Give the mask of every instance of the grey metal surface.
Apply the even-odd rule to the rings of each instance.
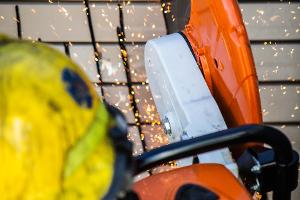
[[[245,24],[248,31],[249,37],[256,40],[299,40],[300,38],[299,16],[300,16],[299,2],[290,2],[292,3],[284,2],[277,2],[267,3],[266,1],[262,1],[257,3],[240,3],[240,6]]]
[[[257,72],[259,80],[264,81],[300,81],[300,47],[299,43],[285,43],[271,44],[271,45],[266,42],[266,44],[252,44],[252,50],[255,62]]]

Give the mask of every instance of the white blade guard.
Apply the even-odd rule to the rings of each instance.
[[[183,37],[178,33],[176,33],[156,39],[148,41],[145,47],[145,65],[149,81],[151,91],[161,119],[171,143],[177,141],[199,136],[226,129],[227,128],[221,113],[211,93],[187,43]],[[224,165],[236,175],[238,174],[237,167],[232,158],[229,150],[226,148],[220,150],[209,152],[198,156],[200,163],[219,163]],[[177,162],[179,166],[189,165],[192,164],[192,158],[188,158]]]

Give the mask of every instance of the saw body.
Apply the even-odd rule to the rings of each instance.
[[[145,49],[145,63],[151,91],[166,133],[171,143],[209,134],[229,128],[247,124],[260,124],[262,120],[257,77],[248,38],[237,3],[233,0],[192,0],[190,21],[182,32],[169,35],[147,42]],[[162,174],[152,176],[136,183],[134,187],[142,199],[174,199],[176,191],[183,185],[190,182],[207,187],[212,190],[225,189],[223,193],[219,191],[220,199],[250,199],[245,189],[238,182],[235,176],[227,176],[230,172],[238,177],[238,168],[228,147],[222,149],[198,155],[200,163],[218,163],[228,168],[214,168],[216,165],[194,165]],[[192,157],[176,161],[179,167],[193,164]],[[216,182],[209,186],[210,179],[217,179],[226,174],[222,179],[226,185]],[[152,193],[149,191],[157,191]]]
[[[212,196],[209,200],[250,200],[251,198],[248,193],[241,184],[224,166],[217,164],[197,164],[195,165],[189,166],[156,175],[140,181],[134,185],[134,190],[137,191],[142,200],[148,200],[158,199],[162,200],[176,199],[183,199],[184,195],[180,195],[178,192],[182,186],[189,184],[190,185],[196,185],[201,186],[202,190],[200,194],[196,190],[188,192],[192,196],[198,197],[200,199],[205,199],[205,196]],[[223,180],[226,180],[226,184],[224,184]]]

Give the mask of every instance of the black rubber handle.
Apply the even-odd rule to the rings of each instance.
[[[175,160],[214,150],[242,143],[252,142],[265,143],[272,147],[275,153],[275,160],[278,166],[277,175],[277,183],[279,183],[273,193],[273,199],[279,200],[287,200],[291,198],[291,192],[288,188],[287,167],[293,160],[293,153],[291,144],[288,138],[283,133],[276,129],[265,125],[246,125],[237,128],[233,128],[186,140],[170,144],[147,152],[139,156],[135,157],[135,161],[136,165],[135,174],[145,171],[159,165]]]

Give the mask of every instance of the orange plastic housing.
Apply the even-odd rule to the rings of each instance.
[[[262,122],[261,108],[258,90],[258,84],[256,72],[252,55],[248,38],[236,0],[191,0],[191,13],[190,20],[184,31],[184,33],[188,39],[191,45],[197,61],[202,71],[212,93],[219,106],[228,127],[234,127],[240,125],[258,123]]]
[[[176,193],[180,187],[185,184],[196,184],[208,189],[216,194],[220,197],[219,200],[250,200],[251,198],[247,192],[237,179],[222,165],[218,164],[197,164],[191,166],[185,167],[151,176],[138,182],[134,184],[134,191],[136,191],[139,196],[141,200],[171,200],[175,199]]]

